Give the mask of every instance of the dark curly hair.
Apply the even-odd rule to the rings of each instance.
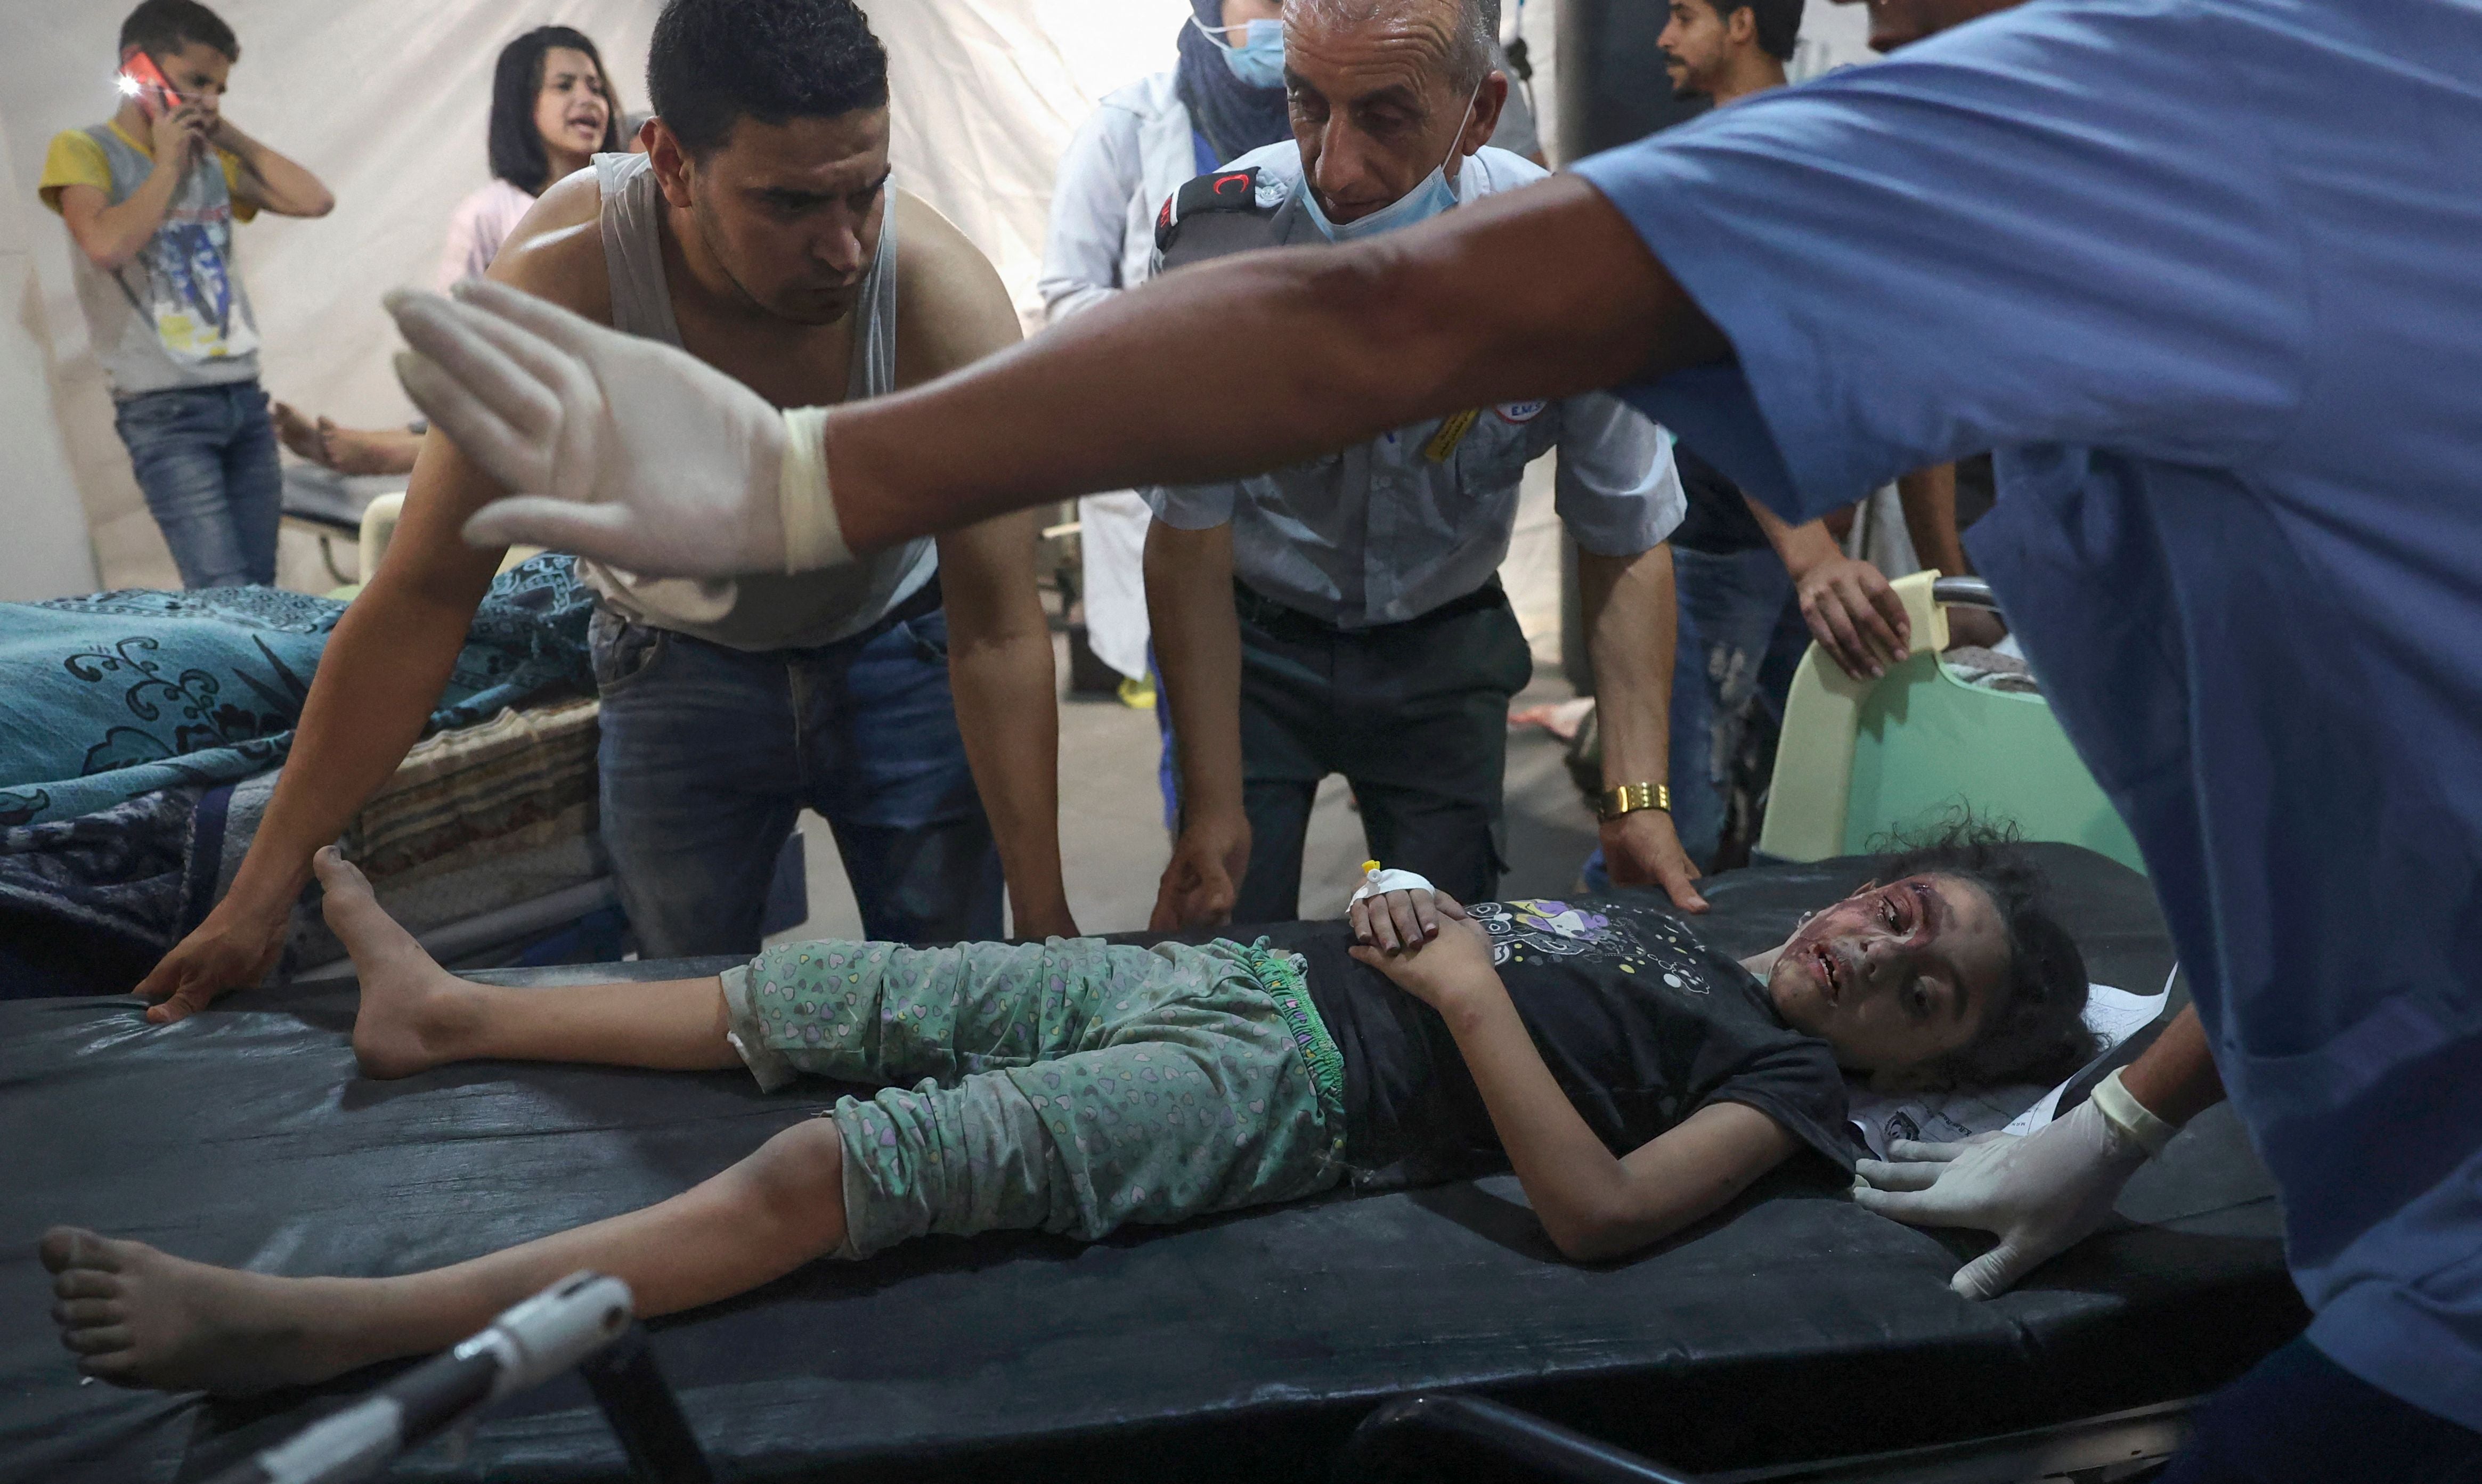
[[[703,157],[725,144],[743,116],[776,126],[795,118],[829,117],[884,107],[889,99],[886,52],[853,0],[668,0],[656,23],[650,46],[647,79],[654,113],[693,157]]]
[[[1953,1085],[2056,1082],[2073,1074],[2096,1055],[2097,1040],[2082,1020],[2090,985],[2086,966],[2076,942],[2048,912],[2048,887],[2011,825],[1998,825],[1965,814],[1920,836],[1894,835],[1885,838],[1871,879],[1880,885],[1922,874],[1961,879],[1983,892],[1995,908],[2006,934],[2009,961],[2005,992],[1988,1011],[1973,1042],[1929,1070],[1931,1075]]]

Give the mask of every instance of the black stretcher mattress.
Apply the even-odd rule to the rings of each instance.
[[[1865,1213],[1813,1175],[1781,1172],[1728,1211],[1645,1257],[1595,1267],[1556,1259],[1510,1177],[1370,1197],[1343,1195],[1082,1244],[1031,1233],[931,1239],[864,1264],[819,1263],[741,1301],[654,1324],[654,1352],[725,1478],[1310,1478],[1352,1425],[1382,1400],[1421,1390],[1476,1389],[1697,1471],[1854,1454],[1999,1433],[2193,1395],[2234,1376],[2305,1321],[2283,1266],[2272,1189],[2227,1110],[2216,1109],[2130,1184],[2121,1211],[2142,1224],[2094,1240],[1990,1304],[1957,1299],[1945,1283],[1983,1238],[1911,1230]],[[435,1266],[656,1201],[708,1176],[833,1100],[820,1083],[762,1097],[746,1075],[469,1064],[389,1084],[357,1079],[348,1045],[355,992],[349,985],[240,995],[170,1030],[150,1030],[122,997],[0,1003],[0,1479],[198,1480],[322,1415],[384,1375],[369,1371],[321,1390],[225,1403],[82,1384],[54,1338],[36,1237],[57,1221],[146,1240],[185,1257],[290,1274],[381,1274]],[[458,1459],[438,1444],[404,1460],[391,1478],[561,1480],[620,1477],[620,1452],[573,1377],[503,1406]],[[2096,980],[2148,993],[2166,979],[2173,954],[2144,879],[2096,854],[2039,846]],[[1747,869],[1714,881],[1702,932],[1737,954],[1779,942],[1800,913],[1838,898],[1865,873],[1853,861]],[[680,965],[505,972],[504,981],[679,975]],[[1343,932],[1339,924],[1294,924],[1276,936]]]

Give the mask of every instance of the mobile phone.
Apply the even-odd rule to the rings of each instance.
[[[123,66],[120,72],[122,89],[139,99],[142,111],[151,121],[162,109],[177,109],[187,102],[172,85],[158,65],[146,51],[139,50]]]

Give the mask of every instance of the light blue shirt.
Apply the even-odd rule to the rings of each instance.
[[[1557,447],[1556,511],[1583,549],[1602,555],[1631,555],[1658,545],[1682,519],[1686,501],[1663,431],[1614,396],[1597,393],[1555,402],[1511,403],[1480,411],[1451,448],[1441,449],[1441,420],[1420,423],[1333,455],[1237,482],[1155,489],[1145,492],[1158,519],[1184,530],[1232,524],[1235,575],[1260,595],[1346,629],[1405,622],[1483,587],[1508,553],[1517,517],[1521,471],[1535,459]],[[1460,203],[1545,177],[1544,170],[1501,149],[1486,147],[1463,162],[1457,183]],[[1261,206],[1288,201],[1303,177],[1297,145],[1286,142],[1244,155],[1229,168],[1259,167]]]
[[[2071,736],[2141,841],[2231,1096],[2284,1191],[2289,1259],[2325,1354],[2380,1388],[2464,1425],[2482,1429],[2482,3],[2449,0],[2037,0],[1864,66],[1749,100],[1580,166],[1733,343],[1738,366],[1682,373],[1626,394],[1788,518],[1812,517],[1904,470],[1995,448],[2001,498],[1968,544],[2002,598]]]

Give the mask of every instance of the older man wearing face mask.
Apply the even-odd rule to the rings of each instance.
[[[1239,481],[1153,489],[1146,563],[1149,611],[1175,742],[1181,819],[1152,923],[1161,930],[1295,916],[1305,835],[1318,781],[1338,772],[1352,782],[1372,855],[1425,875],[1464,900],[1492,896],[1502,869],[1506,703],[1531,677],[1530,650],[1494,573],[1510,543],[1524,465],[1557,447],[1559,513],[1581,548],[1585,617],[1603,703],[1605,851],[1622,881],[1658,884],[1684,909],[1703,909],[1666,810],[1667,715],[1675,623],[1671,562],[1663,540],[1681,517],[1683,496],[1662,431],[1608,395],[1509,402],[1413,424],[1339,453]],[[1499,20],[1497,0],[1292,0],[1285,10],[1285,67],[1293,138],[1246,154],[1176,192],[1157,221],[1162,271],[1258,247],[1367,239],[1543,177],[1540,167],[1487,146],[1509,89],[1490,61]]]

